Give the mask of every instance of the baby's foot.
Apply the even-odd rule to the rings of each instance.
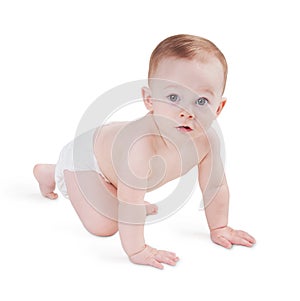
[[[152,215],[157,214],[158,210],[158,209],[157,205],[149,203],[150,202],[145,201],[144,202],[146,206],[146,215]]]
[[[57,198],[59,196],[54,192],[55,186],[54,174],[55,170],[55,165],[49,164],[36,164],[33,170],[33,173],[35,177],[39,184],[41,194],[47,198],[52,199],[52,200]]]

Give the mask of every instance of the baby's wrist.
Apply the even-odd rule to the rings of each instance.
[[[223,226],[210,227],[210,232],[217,230],[223,229],[227,227],[227,225],[221,225]]]
[[[145,250],[148,246],[145,244],[143,248],[140,250],[136,252],[129,254],[127,252],[128,257],[130,258],[138,254],[139,254]]]
[[[130,261],[134,263],[143,264],[148,263],[150,259],[154,257],[157,254],[158,250],[147,245],[145,245],[145,248],[138,252],[130,256],[129,257]]]

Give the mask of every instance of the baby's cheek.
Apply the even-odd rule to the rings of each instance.
[[[204,110],[200,109],[196,111],[195,115],[196,119],[197,127],[199,127],[205,130],[206,128],[207,130],[215,119],[216,117],[212,112],[211,110],[203,109]]]

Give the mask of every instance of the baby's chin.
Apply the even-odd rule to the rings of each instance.
[[[206,136],[206,131],[202,129],[198,130],[193,130],[193,131],[189,133],[189,136],[193,139],[200,138],[204,136]]]

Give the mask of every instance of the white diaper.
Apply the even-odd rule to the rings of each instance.
[[[61,193],[67,198],[68,198],[67,190],[64,179],[64,170],[75,171],[95,171],[105,178],[105,177],[99,168],[97,161],[94,154],[94,136],[96,128],[84,133],[77,137],[72,141],[63,147],[56,165],[55,174],[55,181],[58,188]],[[105,179],[107,182],[109,180]]]

